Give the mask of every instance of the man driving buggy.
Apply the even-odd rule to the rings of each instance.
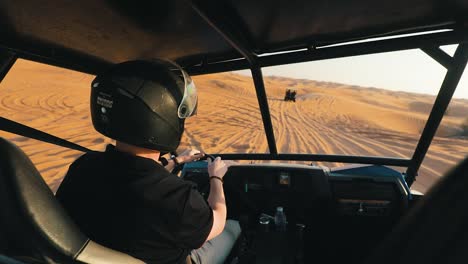
[[[223,263],[240,233],[238,221],[226,220],[227,212],[223,188],[223,179],[228,167],[219,157],[208,161],[208,171],[210,178],[210,195],[206,201],[190,183],[169,172],[166,168],[201,158],[203,154],[188,152],[181,156],[172,158],[162,165],[158,162],[162,154],[175,151],[179,145],[184,129],[184,121],[197,111],[197,95],[195,85],[189,76],[180,66],[168,61],[157,60],[153,61],[133,61],[117,64],[103,74],[96,77],[92,83],[91,100],[91,112],[93,125],[98,132],[116,140],[116,146],[109,145],[104,152],[92,152],[79,157],[71,166],[56,194],[58,199],[75,222],[92,240],[114,249],[124,252],[148,263],[184,263],[189,255],[193,263]]]

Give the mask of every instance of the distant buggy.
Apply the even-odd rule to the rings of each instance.
[[[284,101],[291,101],[295,102],[296,100],[296,96],[297,92],[295,90],[287,89],[285,94]]]

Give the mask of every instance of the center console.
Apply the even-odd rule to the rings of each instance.
[[[304,249],[303,233],[303,228],[299,227],[291,227],[284,231],[277,231],[273,229],[267,231],[259,230],[253,237],[251,247],[251,259],[255,261],[251,263],[277,264],[294,263],[304,263]]]
[[[228,214],[232,217],[241,216],[241,221],[248,250],[242,257],[241,263],[271,263],[275,264],[296,263],[305,263],[304,248],[308,236],[307,232],[309,224],[313,225],[318,222],[323,222],[328,214],[331,197],[331,190],[325,168],[312,166],[281,164],[257,164],[255,165],[244,165],[231,167],[225,178],[225,185],[226,201],[228,208]],[[283,207],[287,222],[286,228],[276,228],[274,218],[277,207]]]

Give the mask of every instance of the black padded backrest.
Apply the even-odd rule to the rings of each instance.
[[[79,230],[56,200],[52,192],[28,157],[17,146],[0,137],[0,218],[2,229],[7,231],[9,239],[13,239],[33,252],[38,252],[57,261],[69,262],[77,257],[80,252],[88,243],[88,238],[83,234]]]
[[[439,181],[415,206],[402,220],[399,224],[383,243],[365,263],[371,264],[378,263],[384,264],[405,263],[417,264],[444,263],[468,263],[468,158],[467,158]]]
[[[4,228],[3,229],[0,225],[0,254],[7,252],[8,244],[5,231]]]

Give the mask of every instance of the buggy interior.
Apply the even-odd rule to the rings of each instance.
[[[271,163],[248,163],[231,166],[224,181],[228,218],[239,220],[243,231],[226,263],[466,263],[468,242],[466,205],[468,181],[468,158],[461,162],[425,195],[415,192],[411,188],[468,61],[468,1],[402,0],[380,3],[373,1],[206,1],[112,1],[100,0],[70,1],[50,0],[44,1],[6,0],[0,2],[0,20],[2,24],[0,44],[0,81],[6,76],[17,59],[25,59],[95,75],[116,63],[136,59],[166,58],[178,62],[191,76],[247,69],[251,72],[268,146],[268,153],[209,153],[227,160],[260,161],[275,161]],[[277,148],[262,72],[263,67],[409,49],[420,49],[448,70],[412,157],[404,158],[306,153],[281,153]],[[80,231],[55,200],[54,196],[26,154],[8,140],[0,139],[0,263],[143,263],[129,255],[97,244]],[[80,145],[0,116],[0,130],[84,152],[91,151]],[[194,183],[201,194],[207,197],[209,190],[209,179],[205,161],[187,163],[181,170],[181,177]],[[273,224],[278,207],[282,207],[287,217],[286,230],[280,230]],[[311,162],[339,162],[353,165],[334,167],[312,165]],[[450,57],[439,46],[458,44],[455,54]],[[300,161],[308,164],[292,164],[287,161]]]

